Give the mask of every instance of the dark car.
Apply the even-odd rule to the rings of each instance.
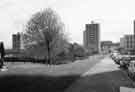
[[[123,56],[120,62],[120,67],[128,68],[129,64],[131,60],[130,56]]]

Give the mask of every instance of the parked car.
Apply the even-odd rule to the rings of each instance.
[[[130,55],[130,59],[133,60],[135,60],[135,55]]]
[[[116,55],[118,56],[115,56],[112,58],[116,64],[120,64],[121,59],[122,61],[122,56],[120,55]]]
[[[129,63],[128,70],[128,75],[131,79],[135,80],[135,60],[133,60]]]
[[[120,67],[128,68],[129,64],[131,60],[132,59],[128,56],[123,56],[120,62]]]

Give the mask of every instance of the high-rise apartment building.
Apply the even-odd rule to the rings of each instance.
[[[23,45],[22,41],[22,37],[21,33],[18,32],[17,34],[13,34],[12,37],[12,46],[13,50],[18,50],[23,49],[22,45]]]
[[[135,19],[134,22],[134,30],[133,28],[134,32],[133,34],[134,36],[134,44],[135,42]],[[135,51],[135,46],[134,49]]]
[[[135,37],[135,19],[134,21],[133,27],[134,33],[133,33]]]
[[[133,34],[134,36],[134,45],[135,43],[135,19],[134,21],[133,26],[134,30],[133,28],[134,32]],[[133,51],[135,51],[135,46],[134,49]]]
[[[125,35],[124,37],[120,38],[120,47],[124,49],[125,50],[127,50],[125,51],[133,54],[135,54],[135,20],[133,23],[133,34],[129,35]]]
[[[100,49],[100,44],[99,41],[100,37],[99,33],[100,35],[99,30],[99,24],[92,22],[90,23],[92,24],[86,24],[85,27],[85,31],[83,33],[83,43],[85,47],[89,49],[92,53],[98,53]]]

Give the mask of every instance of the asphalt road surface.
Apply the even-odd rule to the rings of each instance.
[[[88,71],[83,74],[81,78],[74,82],[65,92],[120,92],[120,87],[122,86],[126,87],[130,87],[132,86],[132,82],[128,77],[126,73],[122,70],[119,69],[119,66],[114,63],[112,59],[108,56],[106,57],[94,66],[88,70]]]

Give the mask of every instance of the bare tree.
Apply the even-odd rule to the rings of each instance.
[[[32,16],[32,17],[28,22],[23,33],[24,33],[23,39],[25,48],[29,51],[32,52],[31,54],[35,53],[36,55],[40,55],[46,58],[48,63],[51,63],[54,59],[56,55],[55,55],[56,53],[56,49],[60,49],[58,50],[57,51],[61,50],[61,48],[65,45],[60,44],[62,43],[65,44],[63,43],[67,42],[64,32],[64,24],[62,23],[60,18],[52,9],[48,8],[42,11],[38,12]]]

